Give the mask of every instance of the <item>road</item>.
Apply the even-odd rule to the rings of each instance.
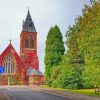
[[[0,89],[8,98],[8,100],[70,100],[59,96],[48,94],[40,91],[29,89],[25,87],[2,87],[4,88],[0,88]]]

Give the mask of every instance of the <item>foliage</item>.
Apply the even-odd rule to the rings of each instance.
[[[67,52],[68,53],[64,54],[64,50],[63,45],[57,46],[55,41],[59,42],[55,39],[56,35],[52,35],[54,31],[53,28],[51,28],[48,34],[47,40],[46,43],[46,54],[45,58],[46,72],[47,77],[49,77],[50,85],[50,86],[54,87],[67,88],[77,89],[82,88],[87,88],[100,87],[100,2],[96,2],[96,1],[90,6],[85,5],[84,9],[82,11],[82,16],[78,16],[75,21],[75,25],[71,26],[69,26],[69,28],[66,34],[66,44],[68,48]],[[59,48],[62,52],[62,53],[60,52],[59,56],[57,55],[59,49],[56,49]],[[57,29],[55,32],[56,33]],[[62,47],[62,51],[61,49]],[[62,59],[61,57],[62,55]],[[56,46],[58,47],[55,47]]]
[[[76,35],[77,31],[77,26],[75,25],[71,27],[69,27],[69,29],[66,34],[67,42],[68,51],[67,54],[69,54],[69,58],[67,56],[67,59],[69,59],[69,63],[70,69],[73,69],[71,70],[73,71],[69,72],[70,71],[66,72],[68,78],[65,80],[68,80],[69,83],[65,86],[67,86],[67,88],[73,88],[73,89],[77,88],[75,89],[79,88],[83,88],[83,80],[82,73],[84,69],[84,56],[83,51],[79,49],[77,37],[77,33]],[[68,72],[71,74],[68,75]],[[68,79],[69,77],[69,80]]]
[[[89,88],[97,86],[100,86],[100,27],[99,29],[100,21],[100,4],[99,2],[95,2],[92,6],[87,6],[86,4],[84,10],[83,8],[82,16],[78,17],[76,20],[76,22],[74,26],[70,28],[67,34],[68,34],[68,46],[70,54],[72,59],[71,58],[72,62],[74,58],[75,62],[78,56],[76,55],[79,54],[80,60],[76,63],[79,63],[81,61],[85,67],[83,67],[82,74],[83,74],[82,76],[84,81],[83,83],[85,88]]]
[[[59,64],[58,66],[54,66],[52,69],[51,74],[51,76],[48,81],[48,85],[53,87],[66,88],[71,88],[75,89],[78,88],[82,88],[83,87],[81,83],[82,83],[83,79],[82,81],[82,77],[78,77],[83,75],[81,75],[81,70],[82,70],[80,66],[78,65],[77,67],[73,66],[74,65],[70,63],[70,58],[69,54],[65,54],[66,55],[63,55],[62,59],[63,57],[63,59]]]
[[[64,44],[62,36],[62,32],[61,34],[59,27],[56,25],[55,27],[51,27],[51,29],[49,30],[46,42],[45,55],[45,59],[44,60],[46,68],[45,74],[46,76],[46,78],[49,84],[51,84],[52,79],[51,81],[50,79],[52,71],[52,67],[55,66],[57,66],[62,59],[62,55],[63,55],[65,51]]]
[[[10,85],[15,85],[16,83],[17,82],[15,77],[11,76],[9,76],[10,78]]]

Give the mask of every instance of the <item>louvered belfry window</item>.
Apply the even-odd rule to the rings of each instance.
[[[29,40],[27,35],[25,42],[25,48],[29,48]]]
[[[33,37],[31,37],[30,42],[30,48],[33,49],[34,47],[34,41]]]

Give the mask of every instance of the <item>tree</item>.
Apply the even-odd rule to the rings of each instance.
[[[77,34],[77,26],[75,25],[71,26],[73,27],[69,27],[69,29],[66,34],[67,42],[68,51],[66,52],[69,54],[70,60],[67,56],[67,60],[68,58],[69,60],[70,65],[69,65],[72,70],[71,70],[69,75],[68,72],[67,72],[65,76],[67,75],[67,80],[69,81],[67,85],[65,86],[72,88],[83,88],[83,80],[82,73],[84,69],[84,55],[80,49],[79,48]]]
[[[47,39],[46,42],[45,55],[45,59],[44,60],[46,69],[45,73],[47,80],[50,81],[48,79],[50,79],[52,68],[53,66],[57,66],[61,61],[62,59],[62,55],[63,55],[65,51],[63,39],[62,34],[60,31],[59,27],[57,25],[53,28],[52,26],[48,33]]]
[[[95,87],[95,85],[100,86],[100,73],[99,75],[100,71],[100,51],[99,53],[100,49],[100,26],[99,28],[100,22],[100,2],[96,2],[92,5],[94,6],[88,7],[90,6],[85,6],[83,14],[83,16],[78,19],[78,23],[77,24],[80,28],[78,30],[77,34],[79,47],[84,53],[85,68],[83,76],[84,78],[84,86],[89,88],[90,87]],[[80,37],[81,35],[81,39]]]
[[[94,5],[90,6],[85,5],[84,9],[82,11],[82,16],[77,17],[76,19],[75,26],[74,24],[71,28],[70,26],[69,29],[66,34],[67,44],[68,49],[66,54],[64,54],[63,42],[62,42],[60,40],[63,38],[57,39],[58,35],[59,31],[58,33],[59,27],[58,29],[56,25],[56,29],[52,27],[49,32],[48,35],[46,43],[45,56],[46,74],[46,75],[51,86],[55,87],[68,88],[76,89],[79,88],[87,88],[100,87],[100,2],[96,2],[92,4]],[[57,34],[54,34],[55,33]],[[62,47],[61,45],[62,44]]]
[[[95,2],[100,2],[100,0],[90,0],[91,4]]]
[[[70,29],[72,30],[69,30],[68,45],[69,51],[71,55],[71,60],[72,62],[74,58],[75,62],[78,56],[76,55],[79,54],[79,56],[82,60],[80,61],[84,62],[84,67],[82,71],[83,77],[84,82],[83,83],[86,88],[89,87],[87,88],[95,87],[95,85],[100,86],[100,73],[99,75],[100,71],[100,26],[99,28],[100,22],[100,2],[96,2],[91,6],[89,6],[85,5],[85,7],[82,11],[82,16],[78,17],[77,17],[75,25]]]

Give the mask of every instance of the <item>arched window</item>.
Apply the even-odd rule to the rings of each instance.
[[[9,74],[14,74],[15,72],[16,63],[15,60],[11,54],[10,54],[5,58],[3,64],[4,62],[4,73]]]
[[[34,41],[33,37],[31,37],[30,42],[30,48],[33,49],[34,47]]]
[[[27,35],[25,42],[25,48],[29,48],[29,40]]]

